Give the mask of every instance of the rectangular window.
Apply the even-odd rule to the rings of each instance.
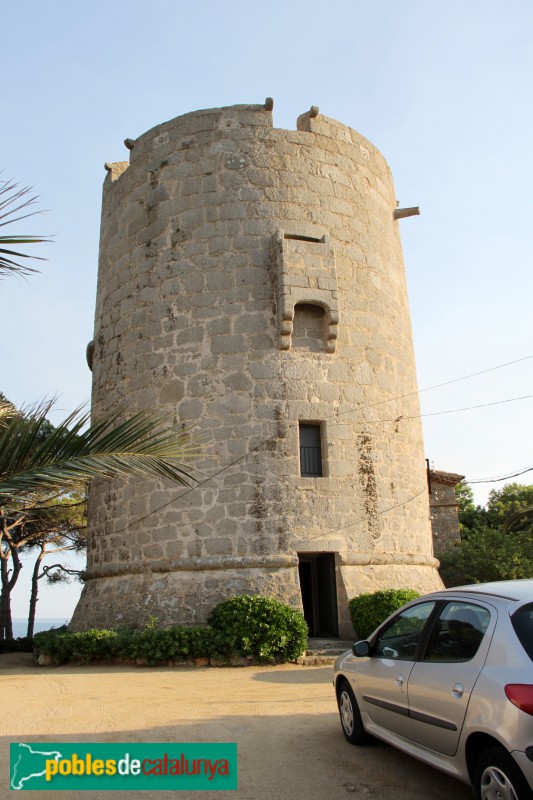
[[[529,603],[516,611],[511,618],[512,624],[522,646],[526,651],[531,660],[533,661],[533,603]]]
[[[323,477],[321,438],[321,425],[316,423],[305,423],[299,422],[300,457],[301,477]]]

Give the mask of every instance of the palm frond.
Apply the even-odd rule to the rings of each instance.
[[[38,492],[61,492],[94,478],[112,478],[130,475],[145,475],[170,479],[178,483],[188,485],[195,481],[189,469],[182,462],[198,453],[199,445],[188,431],[165,427],[165,418],[141,411],[125,421],[119,422],[119,413],[88,427],[89,414],[78,408],[43,439],[41,435],[46,425],[52,401],[47,401],[36,407],[21,410],[0,429],[0,502]]]
[[[22,187],[10,180],[0,181],[0,227],[13,224],[42,212],[39,211],[30,211],[26,213],[18,214],[36,203],[38,195],[28,196],[31,191],[31,187]],[[36,269],[25,264],[20,263],[19,259],[29,259],[44,260],[46,259],[11,249],[15,245],[36,244],[50,241],[49,237],[36,235],[19,235],[0,235],[0,277],[11,274],[25,275],[36,272]]]

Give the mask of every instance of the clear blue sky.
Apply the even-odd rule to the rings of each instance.
[[[137,136],[158,123],[191,110],[237,103],[258,103],[273,95],[275,126],[294,129],[297,115],[313,106],[360,131],[379,148],[390,164],[401,206],[421,205],[421,216],[401,221],[420,389],[533,354],[531,299],[533,295],[532,152],[533,3],[529,0],[449,0],[444,4],[421,0],[362,0],[234,2],[160,0],[75,3],[64,0],[20,0],[3,8],[1,166],[4,176],[35,187],[48,214],[27,221],[28,233],[54,233],[54,242],[38,249],[48,260],[37,277],[2,282],[1,389],[16,405],[58,395],[57,419],[90,397],[90,375],[83,355],[93,327],[101,189],[105,161],[127,160],[124,138]],[[436,468],[480,478],[503,475],[532,464],[532,398],[471,411],[423,418],[426,452]],[[424,415],[533,394],[533,359],[420,395]],[[43,592],[39,612],[42,617],[68,615],[75,601],[73,587]],[[25,615],[24,585],[16,596],[15,616]],[[490,484],[476,485],[477,500],[484,503]],[[531,484],[533,472],[517,480]]]

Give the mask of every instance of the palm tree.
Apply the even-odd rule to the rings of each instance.
[[[0,557],[1,579],[0,612],[0,638],[12,638],[10,598],[21,568],[19,550],[31,544],[21,532],[36,510],[85,486],[91,478],[116,478],[130,476],[148,476],[169,479],[180,485],[191,485],[196,481],[182,461],[198,452],[198,446],[187,431],[166,425],[163,417],[141,412],[121,422],[118,413],[87,427],[90,415],[80,409],[75,410],[57,427],[51,426],[47,419],[53,403],[49,401],[18,411],[4,398],[0,397]]]
[[[12,637],[10,598],[21,568],[19,550],[43,544],[36,534],[39,515],[55,499],[59,503],[76,491],[84,492],[91,478],[113,478],[142,475],[168,479],[182,485],[192,484],[196,481],[182,462],[197,451],[197,446],[187,431],[169,426],[161,416],[140,412],[121,422],[122,414],[118,413],[89,426],[90,415],[78,408],[55,428],[46,420],[54,402],[48,401],[19,411],[0,392],[0,639]],[[8,180],[0,182],[0,227],[14,224],[40,212],[27,209],[37,201],[31,189]],[[14,246],[51,241],[48,237],[29,235],[2,235],[0,239],[0,277],[13,274],[26,275],[37,271],[20,260],[41,258],[10,249]]]
[[[41,212],[31,211],[25,213],[28,208],[34,204],[38,196],[31,196],[32,187],[22,187],[10,180],[0,181],[0,227],[13,224]],[[0,235],[0,277],[14,274],[25,275],[37,272],[37,270],[15,259],[32,259],[43,260],[39,257],[26,254],[10,248],[20,245],[33,244],[50,241],[49,237],[32,235],[11,235]]]

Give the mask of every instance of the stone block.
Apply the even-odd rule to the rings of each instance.
[[[234,277],[232,273],[228,272],[213,272],[207,274],[205,277],[205,281],[207,289],[215,289],[213,290],[233,288],[234,284]]]
[[[260,315],[245,315],[235,319],[233,326],[234,333],[253,333],[263,331],[268,327],[268,323],[266,321],[264,316]]]
[[[202,402],[195,399],[181,401],[179,408],[180,419],[184,421],[189,420],[198,420],[201,416],[204,407]]]
[[[180,215],[180,225],[184,230],[203,225],[205,221],[205,216],[204,209],[194,208],[189,210],[184,210]]]
[[[195,344],[196,345],[202,341],[204,336],[204,331],[199,327],[192,327],[176,333],[174,341],[176,346]]]
[[[229,318],[225,316],[219,317],[210,321],[206,324],[206,331],[209,336],[213,337],[222,334],[229,334],[231,330],[231,323]],[[205,369],[213,368],[214,364],[211,360],[207,365],[202,362],[202,368]]]
[[[241,335],[221,335],[216,338],[211,340],[211,352],[214,354],[228,354],[245,352],[247,349],[247,342],[245,337]]]
[[[164,220],[158,220],[140,230],[136,237],[136,241],[137,245],[143,245],[155,239],[167,230],[167,222]]]
[[[206,552],[210,555],[230,555],[233,550],[232,541],[228,538],[223,538],[221,539],[215,539],[208,541],[207,540],[205,544]]]

